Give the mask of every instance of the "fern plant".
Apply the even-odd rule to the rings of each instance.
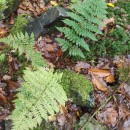
[[[17,33],[17,35],[13,35],[11,34],[7,37],[0,40],[0,41],[5,43],[10,47],[14,49],[16,52],[18,49],[19,55],[25,54],[23,53],[27,54],[25,55],[27,59],[32,61],[32,65],[33,67],[44,66],[46,65],[43,58],[42,57],[40,53],[39,51],[38,53],[38,51],[34,49],[34,45],[35,39],[34,41],[34,36],[32,33],[30,37],[26,32],[25,34],[21,33]]]
[[[89,51],[89,47],[85,40],[85,38],[92,39],[90,40],[97,41],[96,35],[98,34],[102,34],[103,33],[99,30],[98,25],[103,26],[103,24],[102,20],[106,18],[106,13],[107,15],[106,9],[106,5],[105,0],[84,0],[83,2],[79,1],[76,3],[71,5],[71,12],[68,12],[68,14],[69,18],[62,21],[68,26],[64,27],[57,27],[58,30],[64,34],[65,39],[58,38],[56,39],[57,41],[61,46],[63,51],[68,51],[70,56],[78,56],[82,58],[85,58],[84,53],[86,53]]]
[[[42,121],[42,119],[48,120],[48,115],[54,115],[54,112],[58,112],[59,110],[58,102],[59,103],[65,106],[65,102],[67,99],[66,95],[62,87],[59,83],[61,79],[62,75],[62,72],[61,74],[53,73],[53,70],[48,70],[48,71],[42,68],[38,68],[38,70],[33,72],[34,71],[28,70],[30,69],[25,70],[25,73],[24,78],[25,82],[24,82],[19,90],[20,91],[17,95],[17,99],[14,101],[15,103],[16,108],[15,109],[12,113],[11,118],[13,122],[13,126],[12,130],[27,130],[32,129],[38,125],[40,125]]]
[[[24,32],[24,26],[27,25],[28,21],[27,17],[26,19],[27,15],[25,14],[21,14],[20,16],[19,14],[15,20],[15,22],[11,30],[11,34],[15,35],[20,32]]]

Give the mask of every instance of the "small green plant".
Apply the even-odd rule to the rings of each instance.
[[[85,105],[87,103],[87,99],[89,98],[90,91],[91,93],[93,89],[93,87],[90,81],[82,75],[68,70],[58,70],[59,72],[63,72],[63,75],[61,80],[61,84],[63,87],[66,93],[68,98],[73,98],[73,102],[79,105]]]
[[[30,37],[27,33],[24,34],[20,32],[21,33],[17,33],[17,35],[13,35],[11,34],[7,37],[0,40],[0,41],[5,43],[10,47],[14,49],[14,50],[19,52],[19,55],[25,54],[27,55],[25,55],[28,60],[31,60],[32,64],[32,65],[34,68],[40,66],[44,66],[46,65],[43,58],[42,59],[42,55],[36,50],[34,48],[35,43],[34,36],[32,33]]]
[[[115,8],[107,8],[108,13],[109,11],[108,16],[109,18],[114,17],[115,19],[115,24],[120,26],[125,27],[127,23],[128,25],[130,21],[130,9],[129,11],[130,7],[130,3],[129,0],[117,0],[119,1],[115,3]]]
[[[16,33],[24,32],[24,26],[27,25],[28,21],[26,17],[26,15],[22,14],[20,15],[18,15],[13,26],[11,30],[11,34],[16,35],[18,34]]]
[[[100,57],[114,57],[116,55],[122,55],[130,52],[130,34],[126,32],[125,31],[123,28],[117,28],[112,32],[110,33],[106,36],[100,38],[99,41],[100,42],[95,43],[91,43],[90,50],[90,52],[86,53],[85,56],[87,60],[92,60],[93,57],[93,60],[98,59]]]
[[[15,110],[12,112],[11,117],[11,118],[13,122],[13,126],[12,130],[29,130],[35,128],[39,125],[41,124],[43,119],[48,120],[48,115],[54,115],[54,113],[59,111],[59,108],[58,103],[64,105],[65,105],[65,101],[67,101],[67,98],[65,93],[62,87],[59,83],[61,81],[62,75],[61,73],[59,74],[53,72],[53,70],[47,70],[42,68],[38,68],[36,72],[35,70],[34,72],[30,70],[29,69],[25,70],[25,73],[24,78],[25,82],[23,82],[21,88],[18,89],[19,93],[17,95],[17,99],[13,102],[15,102]]]
[[[119,81],[120,83],[124,82],[128,82],[126,81],[125,81],[130,73],[130,66],[123,66],[122,68],[118,68],[117,71],[117,72],[119,76]],[[130,81],[130,78],[127,79]]]
[[[64,27],[57,27],[58,30],[63,33],[65,38],[64,39],[58,38],[56,39],[57,41],[61,46],[63,51],[68,51],[69,55],[72,56],[77,56],[83,58],[85,58],[84,54],[88,52],[90,49],[89,50],[89,45],[86,43],[85,38],[87,38],[94,41],[97,41],[96,35],[98,34],[102,34],[98,27],[100,25],[104,26],[102,20],[106,18],[106,13],[107,15],[106,9],[106,5],[105,0],[85,0],[82,2],[83,1],[79,1],[76,3],[71,5],[71,12],[68,12],[68,14],[69,18],[62,21],[68,26]]]

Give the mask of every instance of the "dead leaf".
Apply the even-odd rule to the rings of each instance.
[[[5,28],[0,28],[0,37],[2,37],[6,36],[6,35],[8,32],[9,31]]]
[[[1,78],[4,80],[10,80],[11,78],[11,76],[7,75],[5,75]]]
[[[126,29],[129,30],[130,30],[130,25],[126,25]]]
[[[1,93],[0,94],[0,101],[2,104],[2,101],[5,105],[7,102],[7,100],[5,96]]]
[[[52,43],[53,42],[51,38],[48,36],[47,35],[44,39],[45,42],[48,43]]]
[[[110,19],[106,19],[102,22],[104,23],[104,28],[103,26],[99,26],[100,31],[101,30],[104,30],[107,25],[111,23],[114,23],[114,18],[108,18]]]
[[[104,86],[102,82],[98,79],[99,78],[94,75],[92,75],[92,81],[94,85],[95,85],[98,90],[106,92],[107,90],[106,86]]]
[[[112,107],[108,107],[110,108],[107,108],[103,111],[98,112],[97,117],[98,120],[102,123],[110,126],[111,124],[113,128],[117,123],[118,119],[117,121],[118,117],[118,114],[116,110]]]
[[[107,83],[111,83],[115,82],[115,79],[113,75],[111,74],[105,78],[105,80]]]
[[[67,111],[66,107],[65,107],[62,105],[60,105],[60,113],[64,115],[65,117],[67,115]]]
[[[130,130],[130,113],[129,116],[124,120],[122,120],[121,124],[120,122],[120,126],[119,130]]]
[[[46,50],[49,52],[53,52],[54,50],[54,46],[51,44],[46,44]]]
[[[114,18],[110,18],[105,20],[102,22],[106,25],[108,25],[110,23],[114,23]]]
[[[55,1],[50,1],[51,5],[54,6],[58,6],[58,3]]]
[[[10,80],[6,80],[5,82],[7,85],[8,90],[14,90],[20,87],[20,85],[16,82]]]
[[[90,68],[90,64],[89,64],[85,62],[80,61],[79,63],[78,61],[75,67],[75,71],[78,72],[80,72],[82,68],[83,69],[87,69]]]
[[[106,69],[100,69],[96,68],[92,68],[88,70],[90,71],[89,72],[94,74],[95,75],[99,76],[100,77],[106,77],[110,75],[110,71]]]

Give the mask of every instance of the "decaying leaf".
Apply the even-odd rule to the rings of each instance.
[[[97,76],[101,77],[105,77],[110,75],[110,71],[108,70],[95,68],[92,68],[88,70],[90,71],[88,72],[92,73]]]
[[[77,63],[75,67],[75,71],[78,72],[82,71],[80,70],[82,69],[86,69],[90,68],[90,64],[89,64],[85,62],[80,61],[78,62]]]
[[[111,74],[105,78],[105,80],[107,83],[111,83],[115,82],[115,79],[113,75]]]
[[[94,75],[92,75],[92,81],[94,85],[95,85],[98,90],[106,92],[108,90],[106,86],[104,86],[104,85],[99,79],[99,78]]]
[[[107,108],[103,111],[98,112],[97,117],[97,118],[100,122],[109,126],[113,125],[111,126],[114,127],[117,123],[118,119],[117,121],[118,117],[118,114],[116,110],[112,107],[108,107],[110,108]]]

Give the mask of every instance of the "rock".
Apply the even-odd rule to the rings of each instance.
[[[45,34],[48,33],[50,28],[54,23],[55,22],[63,18],[67,17],[67,12],[66,14],[67,10],[66,9],[59,7],[55,7],[48,9],[46,12],[39,17],[28,23],[25,27],[25,31],[30,35],[32,33],[34,33],[36,39],[40,36]]]
[[[9,0],[7,4],[5,5],[8,7],[4,8],[6,9],[0,10],[0,20],[5,19],[10,16],[11,13],[17,10],[19,4],[19,0]],[[3,6],[5,6],[4,4]]]

